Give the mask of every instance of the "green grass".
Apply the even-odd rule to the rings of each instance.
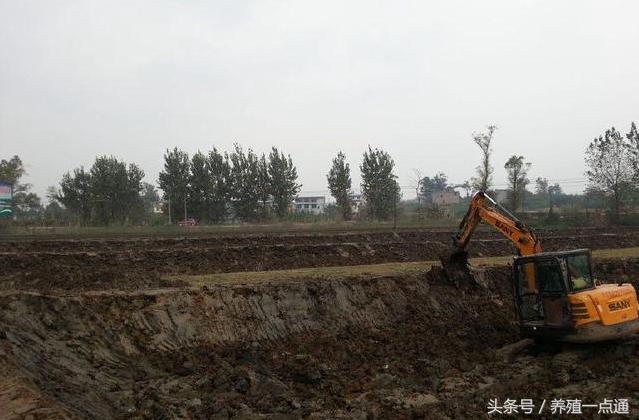
[[[259,224],[232,224],[206,225],[191,227],[182,227],[165,225],[161,226],[130,226],[84,227],[75,226],[59,227],[32,227],[6,226],[0,233],[0,238],[16,240],[25,239],[107,238],[124,237],[178,237],[187,236],[192,237],[214,235],[226,235],[260,233],[301,233],[363,231],[393,231],[395,226],[392,221],[377,222],[371,221],[343,222],[279,222]],[[457,221],[449,220],[436,220],[425,222],[420,222],[408,220],[401,220],[397,222],[396,230],[405,230],[426,228],[431,229],[435,228],[452,229],[457,226]]]
[[[194,286],[201,286],[216,283],[232,284],[237,283],[256,283],[270,281],[279,282],[306,279],[348,279],[379,277],[393,275],[414,273],[423,271],[439,263],[433,261],[423,262],[390,263],[371,265],[343,266],[308,268],[254,272],[245,272],[223,273],[200,275],[189,275],[167,276],[166,280],[178,280],[187,282]]]
[[[639,257],[639,247],[634,247],[630,248],[605,249],[592,250],[592,254],[594,258],[634,258]]]
[[[267,282],[283,282],[307,279],[355,279],[359,278],[366,279],[389,276],[419,273],[427,271],[432,267],[441,265],[438,261],[421,261],[419,262],[408,262],[388,263],[371,265],[339,266],[266,271],[222,273],[199,275],[188,275],[166,276],[166,280],[175,280],[187,282],[191,285],[200,287],[209,284],[241,284]],[[496,257],[490,262],[488,258],[472,259],[470,264],[477,265],[506,265],[513,257]]]

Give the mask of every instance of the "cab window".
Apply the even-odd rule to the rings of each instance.
[[[519,295],[522,295],[535,292],[534,288],[528,287],[535,284],[535,271],[533,262],[529,262],[522,264],[518,265],[518,281]]]
[[[566,265],[570,280],[570,284],[573,291],[588,289],[593,287],[593,280],[591,275],[589,259],[587,255],[575,255],[566,257]]]
[[[536,263],[537,277],[540,283],[540,291],[548,293],[562,293],[564,290],[563,278],[564,278],[560,265],[557,260],[543,260]]]
[[[535,266],[534,262],[528,262],[517,265],[517,275],[518,279],[517,284],[518,287],[519,309],[522,320],[529,321],[540,319],[539,307],[539,297],[535,289]]]

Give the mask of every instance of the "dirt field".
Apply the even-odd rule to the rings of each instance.
[[[283,276],[280,271],[234,277],[232,273],[241,272],[434,260],[449,247],[450,231],[407,231],[391,233],[245,235],[188,239],[70,240],[4,241],[1,256],[0,305],[0,418],[323,418],[402,418],[463,419],[486,418],[490,398],[534,399],[538,410],[542,400],[583,398],[583,404],[600,402],[605,398],[629,398],[631,417],[639,417],[639,339],[594,345],[541,345],[519,340],[512,303],[509,266],[498,265],[480,268],[484,284],[449,285],[437,266],[395,272],[367,267],[345,268],[334,274]],[[539,233],[547,250],[575,248],[611,249],[639,247],[639,231],[588,229]],[[639,257],[621,253],[596,258],[596,268],[602,281],[639,281]],[[513,254],[510,244],[491,232],[479,232],[470,254],[485,257]],[[190,274],[230,273],[196,283]],[[592,418],[597,410],[584,408],[584,418]]]
[[[429,260],[436,260],[450,248],[451,231],[422,231],[325,234],[285,234],[225,236],[198,238],[103,240],[46,240],[6,241],[1,243],[5,252],[0,252],[0,265],[3,269],[0,289],[65,289],[69,290],[124,289],[143,287],[160,287],[164,285],[160,277],[169,274],[198,274],[228,272],[277,270],[310,267],[343,266]],[[544,249],[548,251],[586,247],[597,249],[639,247],[639,229],[582,229],[555,232],[551,231],[539,231]],[[478,231],[469,248],[471,256],[512,255],[515,250],[511,243],[494,231]]]

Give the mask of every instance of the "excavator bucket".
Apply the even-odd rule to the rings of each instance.
[[[458,286],[461,284],[467,284],[473,281],[473,276],[468,259],[468,253],[465,251],[458,251],[448,255],[440,257],[440,260],[445,274],[449,281],[450,282]]]

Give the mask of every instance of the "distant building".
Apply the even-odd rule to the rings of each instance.
[[[349,197],[351,201],[352,214],[358,214],[360,210],[364,203],[364,199],[362,195],[363,194],[350,194]]]
[[[294,207],[296,212],[305,212],[315,214],[321,214],[324,212],[326,204],[326,200],[324,196],[301,196],[295,198],[294,203]]]
[[[152,209],[153,213],[158,214],[160,214],[164,212],[164,207],[165,209],[166,202],[162,200],[156,202],[155,203],[154,201]]]
[[[490,193],[488,193],[493,195],[493,199],[498,203],[503,204],[507,203],[509,196],[509,190],[505,189],[496,189]]]
[[[444,206],[449,205],[456,204],[460,203],[461,199],[460,194],[456,191],[452,189],[447,189],[449,190],[437,191],[431,193],[430,202],[439,206]]]

